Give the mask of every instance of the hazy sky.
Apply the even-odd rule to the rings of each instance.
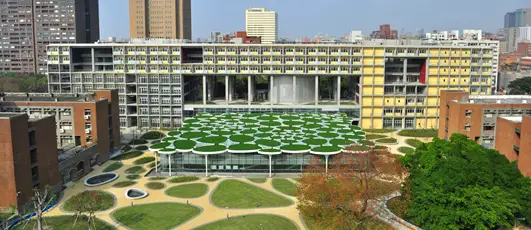
[[[265,8],[276,11],[279,16],[279,36],[293,38],[308,36],[312,37],[318,33],[326,33],[331,35],[340,36],[352,30],[362,30],[365,35],[377,29],[380,24],[388,23],[399,32],[403,29],[414,33],[416,29],[423,28],[427,31],[438,29],[480,29],[494,32],[498,29],[503,27],[503,20],[505,13],[520,8],[531,8],[531,0],[192,0],[192,30],[193,38],[207,38],[212,31],[231,32],[245,30],[245,9],[253,7]],[[101,37],[106,38],[110,36],[125,38],[129,37],[128,6],[128,0],[100,0],[100,19]]]

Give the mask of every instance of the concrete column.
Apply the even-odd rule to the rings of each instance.
[[[225,101],[228,106],[229,103],[229,76],[225,76]]]
[[[155,171],[158,172],[158,168],[157,155],[158,152],[156,151],[154,151],[155,163]]]
[[[205,155],[205,177],[208,177],[208,155]]]
[[[273,93],[274,83],[274,76],[270,76],[269,94],[270,104],[271,105],[275,104],[274,103],[273,101],[274,99],[273,100],[274,91]]]
[[[297,91],[296,81],[296,77],[294,74],[293,79],[293,104],[296,104],[297,100],[297,93],[296,89]]]
[[[234,81],[234,76],[229,76],[229,95],[228,93],[229,97],[228,96],[229,100],[229,103],[232,102],[234,93],[234,85],[233,87]]]
[[[251,105],[252,99],[251,80],[251,76],[248,76],[248,105]]]
[[[337,100],[337,104],[340,105],[341,95],[341,76],[337,76],[337,96],[336,94]]]
[[[171,173],[172,172],[171,169],[171,155],[168,155],[169,170],[169,176],[171,177],[172,176]]]
[[[208,95],[207,100],[211,101],[213,100],[214,90],[214,82],[215,82],[213,78],[214,77],[208,77],[208,85],[207,83]]]
[[[319,97],[319,76],[315,76],[315,91],[314,89],[315,93],[315,105],[318,105]]]
[[[251,76],[251,97],[254,102],[254,99],[256,99],[256,76]]]
[[[203,75],[202,84],[202,89],[203,87],[202,94],[203,105],[206,105],[207,92],[207,88],[206,75]]]
[[[272,157],[273,156],[269,155],[269,176],[271,179],[272,175]]]
[[[328,161],[329,155],[325,155],[325,171],[326,175],[328,171]]]
[[[333,92],[332,91],[332,96],[331,100],[335,101],[336,99],[337,101],[336,95],[337,97],[337,86],[336,88],[337,82],[337,78],[331,77],[332,81],[332,86],[331,88]]]
[[[407,62],[408,59],[404,59],[403,72],[403,80],[404,84],[406,83],[407,79],[407,69],[408,63],[407,65],[408,60]]]

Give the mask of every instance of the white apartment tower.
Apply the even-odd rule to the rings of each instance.
[[[262,43],[268,44],[275,43],[278,37],[278,17],[276,12],[272,11],[268,11],[263,8],[251,8],[246,10],[246,30],[248,36],[252,36],[261,37]]]

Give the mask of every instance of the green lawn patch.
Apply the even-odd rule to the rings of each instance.
[[[219,184],[219,185],[212,195],[211,201],[218,207],[239,208],[276,207],[288,206],[292,204],[292,201],[283,197],[246,183],[236,180],[225,180]]]
[[[136,174],[130,174],[132,175],[127,175],[126,178],[130,180],[136,180],[141,178],[141,176]]]
[[[141,139],[134,139],[130,141],[129,144],[132,145],[136,145],[147,144],[148,142],[147,140]]]
[[[275,189],[286,195],[291,196],[296,196],[297,192],[297,186],[293,183],[286,179],[273,179],[272,184]]]
[[[141,151],[134,151],[130,152],[124,153],[112,159],[113,160],[126,160],[130,159],[135,158],[143,154],[143,152]]]
[[[393,138],[385,138],[383,139],[377,139],[376,142],[378,143],[382,143],[393,144],[397,143],[397,139]]]
[[[156,149],[163,149],[171,145],[171,143],[167,142],[163,142],[159,143],[151,145],[151,148],[155,150]]]
[[[130,174],[140,174],[146,172],[146,170],[141,166],[134,166],[132,167],[131,167],[125,170],[125,173]]]
[[[328,153],[334,153],[342,150],[343,149],[337,146],[321,146],[312,149],[313,152]]]
[[[430,138],[437,137],[438,133],[438,130],[436,129],[414,129],[410,130],[400,130],[402,131],[398,132],[398,135],[409,137],[426,137]]]
[[[229,145],[229,150],[238,151],[256,150],[258,150],[257,151],[261,149],[260,146],[259,146],[255,144],[234,144],[230,146]]]
[[[86,216],[78,217],[76,224],[74,226],[73,224],[76,219],[74,216],[64,215],[59,216],[44,217],[44,229],[55,229],[59,230],[63,229],[74,230],[85,230],[89,229],[88,224],[88,220]],[[93,229],[102,230],[116,230],[113,226],[102,220],[98,218],[94,219],[94,223]],[[35,219],[31,219],[28,223],[22,222],[13,229],[16,230],[31,230],[36,229],[36,223]]]
[[[124,181],[118,182],[112,185],[113,187],[120,188],[128,187],[136,184],[138,182],[131,180],[127,180],[129,181]],[[134,175],[137,176],[139,175]]]
[[[133,162],[133,164],[138,165],[145,164],[156,160],[155,159],[154,157],[143,157],[139,159],[138,159]]]
[[[366,137],[367,140],[370,140],[383,138],[389,137],[385,135],[375,134],[367,134]]]
[[[148,150],[148,147],[144,145],[141,145],[134,148],[137,150],[143,151]]]
[[[238,230],[263,229],[295,230],[299,228],[290,221],[290,220],[283,217],[274,215],[258,214],[253,214],[249,215],[232,217],[229,219],[220,220],[194,229],[195,230],[221,230],[225,229]]]
[[[395,129],[364,129],[362,130],[366,132],[377,133],[390,133],[396,131]]]
[[[168,182],[173,183],[181,183],[195,181],[200,179],[199,177],[193,176],[182,176],[180,177],[174,177],[169,180],[168,181]]]
[[[196,145],[197,143],[195,141],[189,140],[178,140],[174,142],[173,141],[173,145],[176,149],[185,150],[193,149]]]
[[[164,134],[160,132],[156,131],[149,131],[151,132],[147,132],[142,135],[143,140],[144,139],[151,140],[155,139],[159,139],[165,136],[164,135]]]
[[[123,168],[123,163],[119,162],[115,162],[105,168],[104,170],[103,168],[103,172],[111,172],[121,168],[122,166]]]
[[[196,198],[200,197],[204,195],[208,192],[208,187],[206,184],[198,183],[190,183],[192,184],[187,184],[175,186],[170,188],[166,190],[166,194],[173,197],[182,198]]]
[[[207,146],[203,146],[195,148],[194,149],[195,151],[200,152],[215,152],[224,151],[226,150],[226,146],[224,145],[209,145]]]
[[[319,132],[317,135],[323,138],[335,138],[339,136],[339,134],[330,132],[331,133],[325,132]]]
[[[265,146],[272,147],[280,146],[282,144],[279,142],[274,140],[264,139],[258,139],[260,140],[256,140],[255,143],[256,144]]]
[[[303,140],[303,142],[309,145],[322,145],[327,143],[328,141],[325,139],[315,138],[317,139],[312,138],[311,139],[307,139]]]
[[[156,162],[151,162],[151,163],[147,165],[147,167],[152,168],[154,168],[156,166]]]
[[[211,144],[219,144],[224,142],[227,141],[227,137],[223,136],[206,136],[208,137],[204,137],[197,140],[199,142]]]
[[[189,205],[177,203],[153,203],[149,204],[136,205],[119,209],[112,213],[112,216],[120,223],[132,229],[139,229],[162,230],[172,229],[192,218],[198,215],[202,211],[199,208]]]
[[[410,147],[401,146],[403,147],[399,147],[398,150],[400,153],[406,154],[414,151],[414,149]]]
[[[413,139],[407,139],[405,142],[409,145],[415,148],[416,148],[422,144],[425,143],[419,140]]]
[[[160,182],[149,182],[145,184],[145,188],[146,187],[153,190],[159,190],[164,188],[165,186],[165,184]]]
[[[211,182],[212,182],[216,181],[220,179],[219,177],[210,177],[206,179],[206,181]]]
[[[254,140],[254,137],[247,135],[232,135],[230,138],[231,141],[241,143],[250,142]]]
[[[95,194],[95,199],[99,200],[99,203],[95,208],[96,211],[101,211],[106,210],[114,206],[114,201],[115,203],[114,197],[112,194],[107,192],[95,190],[96,191],[86,191],[75,195],[70,198],[64,203],[63,208],[66,212],[74,212],[76,208],[76,199],[86,200],[85,199],[84,197],[94,196],[92,195]]]
[[[336,145],[343,145],[341,146],[348,145],[354,143],[353,141],[346,139],[333,139],[329,141],[331,143],[329,144]]]
[[[306,145],[296,144],[289,144],[291,145],[286,145],[281,147],[281,150],[290,151],[302,151],[307,150],[309,151],[311,149],[310,146]]]
[[[267,178],[247,178],[248,180],[253,182],[256,183],[265,183],[267,180]]]
[[[152,181],[166,180],[167,178],[168,177],[160,176],[155,176],[147,178]]]

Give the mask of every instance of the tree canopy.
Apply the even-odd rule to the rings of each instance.
[[[510,162],[496,150],[485,148],[461,134],[455,134],[447,141],[435,138],[433,142],[419,146],[414,152],[408,153],[400,159],[402,163],[410,172],[403,189],[403,193],[410,203],[406,215],[412,222],[426,229],[491,229],[497,227],[511,227],[517,218],[524,218],[528,224],[531,219],[531,182],[529,178],[523,176],[517,168],[515,162]]]
[[[514,95],[520,95],[524,94],[527,95],[531,95],[531,77],[522,77],[524,78],[517,79],[509,83],[508,88],[510,88],[511,89],[509,93],[509,94]]]
[[[44,75],[23,74],[7,73],[0,73],[0,92],[46,92],[47,88],[48,78]]]

